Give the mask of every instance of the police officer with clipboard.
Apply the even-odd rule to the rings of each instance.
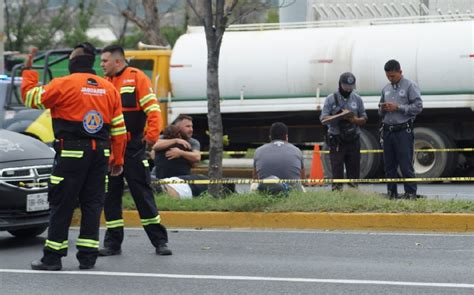
[[[330,148],[330,160],[334,179],[344,179],[344,165],[349,179],[358,179],[360,176],[360,126],[364,125],[368,119],[361,96],[354,92],[356,82],[356,78],[352,73],[347,72],[340,75],[338,91],[328,96],[325,101],[320,117],[321,122],[328,127],[327,142]],[[342,184],[332,184],[332,190],[342,190]],[[350,186],[356,187],[355,183]]]

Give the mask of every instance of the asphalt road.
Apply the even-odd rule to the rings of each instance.
[[[20,240],[10,237],[8,233],[0,232],[0,293],[13,295],[18,294],[474,294],[474,234],[426,234],[347,232],[227,230],[170,230],[170,246],[174,252],[173,256],[163,257],[157,256],[142,229],[128,229],[123,247],[123,255],[100,258],[95,269],[86,271],[78,270],[74,245],[79,230],[73,228],[70,232],[70,253],[63,261],[63,272],[39,272],[30,270],[29,263],[40,256],[44,237],[27,240]]]

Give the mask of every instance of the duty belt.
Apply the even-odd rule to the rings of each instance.
[[[388,125],[390,124],[383,124],[383,129],[384,131],[395,132],[403,130],[412,129],[413,124],[411,123],[413,122],[409,121],[401,124]]]

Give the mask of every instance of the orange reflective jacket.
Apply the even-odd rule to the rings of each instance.
[[[112,84],[104,79],[93,74],[85,73],[77,73],[54,79],[47,85],[37,87],[38,81],[38,72],[30,70],[24,70],[22,76],[21,90],[23,103],[28,107],[40,109],[51,108],[54,134],[57,139],[69,140],[88,139],[111,140],[112,153],[110,159],[111,164],[118,165],[123,165],[127,136],[127,132],[122,111],[121,102],[119,94]]]
[[[161,111],[154,92],[149,78],[141,70],[127,66],[113,77],[105,77],[119,90],[122,100],[122,107],[128,132],[130,132],[132,137],[137,136],[143,137],[148,141],[154,142],[158,140],[162,125]]]

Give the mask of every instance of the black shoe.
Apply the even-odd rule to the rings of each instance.
[[[32,262],[31,263],[31,268],[34,270],[40,270],[57,271],[62,269],[62,265],[61,262],[54,264],[46,264],[41,261],[43,260],[36,260]]]
[[[156,249],[156,254],[159,255],[172,255],[172,251],[168,248],[166,243],[162,244],[160,244]]]
[[[388,199],[395,200],[393,199],[398,199],[401,197],[399,197],[397,192],[390,192],[390,190],[387,194]]]
[[[90,269],[94,268],[94,265],[92,264],[80,264],[79,267],[79,269]]]
[[[99,256],[109,256],[120,255],[121,253],[121,249],[120,249],[103,248],[99,249]]]
[[[405,199],[409,199],[413,200],[418,199],[426,199],[426,196],[420,195],[415,194],[417,193],[405,193],[403,198]]]
[[[405,193],[402,197],[403,199],[407,199],[412,200],[416,199],[417,197],[416,193]]]

